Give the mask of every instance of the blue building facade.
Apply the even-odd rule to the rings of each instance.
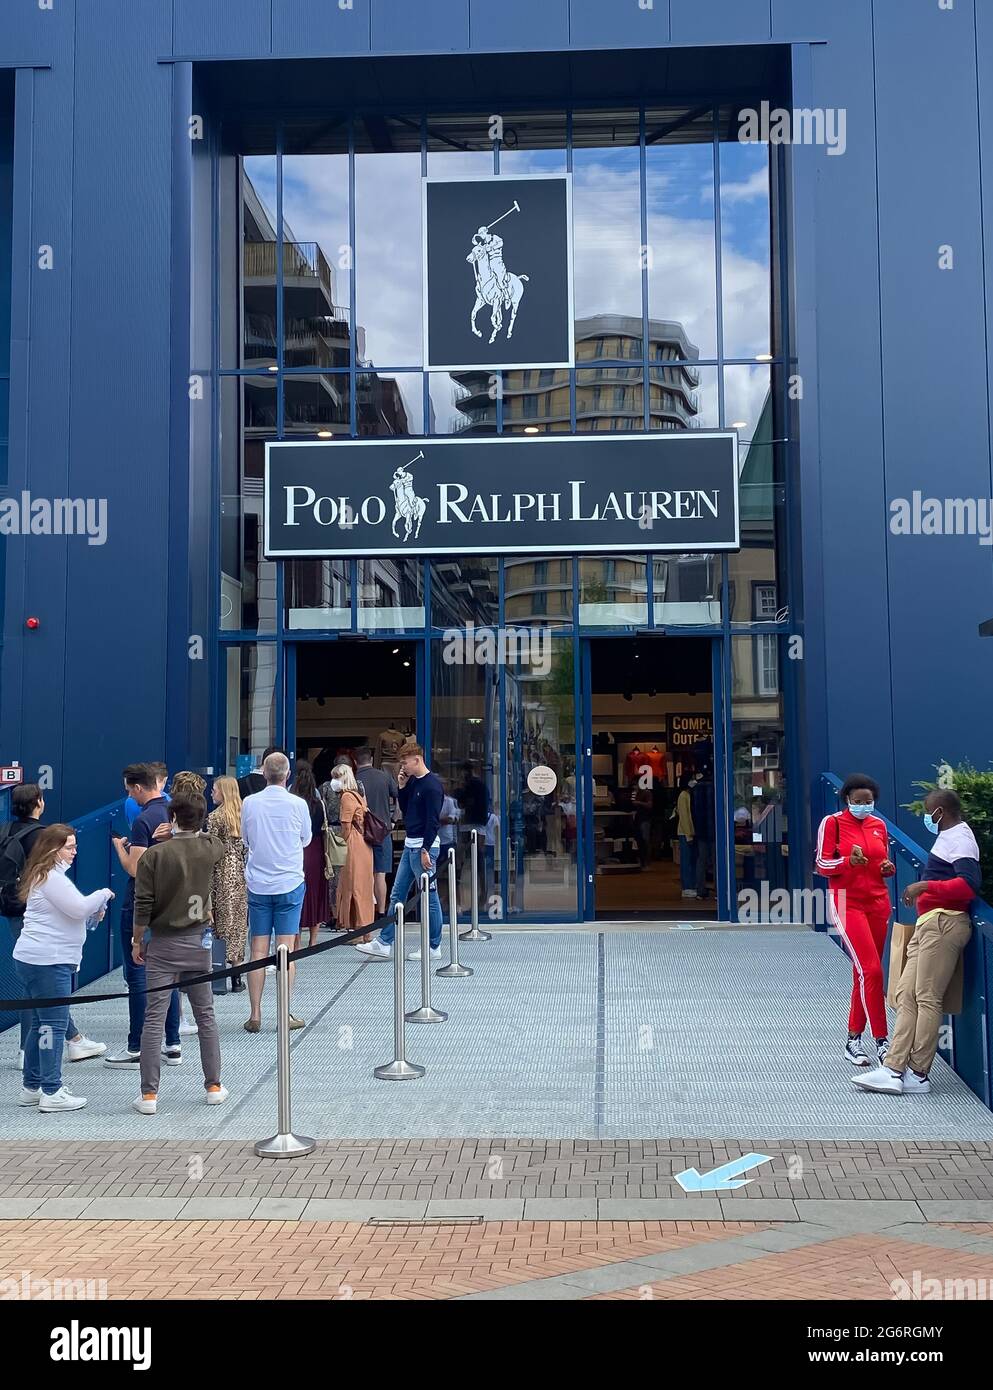
[[[611,792],[638,740],[662,744],[670,792],[702,742],[714,784],[714,911],[726,915],[742,882],[804,883],[810,858],[810,789],[822,770],[872,772],[892,818],[939,759],[987,762],[993,646],[978,630],[993,614],[993,548],[978,535],[901,534],[892,507],[928,498],[991,501],[993,271],[993,13],[978,0],[505,0],[499,7],[476,0],[8,0],[0,36],[0,422],[3,496],[106,500],[106,538],[5,535],[0,754],[50,782],[49,810],[74,817],[118,796],[120,768],[138,757],[236,774],[270,742],[312,759],[379,735],[416,729],[450,781],[468,764],[484,772],[496,826],[491,887],[508,915],[575,919],[632,905],[601,890],[631,841]],[[739,438],[742,548],[731,555],[627,555],[272,562],[261,545],[262,457],[267,440],[494,434],[736,429]],[[426,371],[420,343],[420,182],[426,177],[500,177],[537,171],[573,176],[576,365],[550,372],[504,371],[496,389],[479,374]],[[547,630],[552,654],[540,688],[506,663],[490,678],[444,661],[446,632],[469,625]],[[527,771],[539,761],[556,768],[563,809],[554,828],[528,812]],[[775,111],[823,115],[822,141],[770,139]],[[739,140],[748,111],[767,117],[756,142]]]

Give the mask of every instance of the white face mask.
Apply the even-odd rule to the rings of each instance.
[[[344,789],[342,781],[337,778],[332,778],[330,784],[333,791],[339,793]]]

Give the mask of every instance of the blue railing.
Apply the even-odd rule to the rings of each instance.
[[[76,832],[78,854],[71,875],[83,892],[110,885],[116,895],[102,922],[87,936],[80,970],[76,980],[77,986],[89,983],[120,965],[119,926],[121,910],[128,876],[121,866],[111,842],[111,832],[116,818],[118,834],[126,829],[123,813],[123,798],[71,822]],[[20,993],[12,966],[13,935],[5,927],[0,933],[0,997],[16,998]],[[0,1032],[19,1022],[15,1013],[0,1013]],[[0,797],[0,820],[10,820],[9,796]]]
[[[990,1002],[993,996],[993,907],[981,900],[974,904],[972,934],[964,955],[963,1007],[961,1013],[946,1018],[947,1028],[942,1030],[942,1041],[950,1040],[950,1046],[940,1048],[946,1061],[987,1106],[993,1108],[991,1093],[991,1035]],[[913,911],[902,905],[902,894],[906,886],[921,879],[928,854],[886,817],[880,817],[885,821],[891,841],[891,857],[898,871],[890,883],[893,894],[896,918],[909,922],[914,918]],[[838,796],[842,783],[833,773],[822,773],[818,783],[821,816],[839,810]],[[883,975],[888,971],[888,941]]]

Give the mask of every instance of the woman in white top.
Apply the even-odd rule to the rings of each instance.
[[[56,824],[41,830],[19,880],[18,893],[26,906],[20,934],[13,950],[15,971],[25,997],[39,1000],[66,997],[71,993],[73,976],[80,965],[88,920],[102,917],[113,892],[107,887],[84,896],[66,875],[77,853],[74,829],[66,824]],[[61,1065],[69,1005],[40,1006],[30,1011],[28,1033],[25,1041],[21,1106],[37,1105],[42,1112],[74,1110],[86,1105],[86,1099],[74,1096],[62,1085]]]

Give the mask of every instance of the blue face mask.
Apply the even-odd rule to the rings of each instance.
[[[874,813],[874,801],[871,802],[858,804],[856,803],[848,802],[848,808],[851,814],[858,819],[862,819]]]
[[[938,835],[940,832],[940,822],[934,822],[930,813],[924,812],[923,819],[925,827],[932,835]]]

